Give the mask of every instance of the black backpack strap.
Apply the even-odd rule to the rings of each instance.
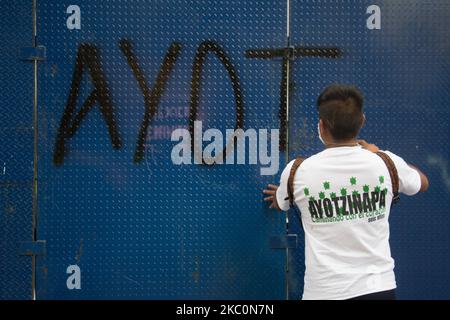
[[[290,173],[287,184],[287,190],[288,196],[286,200],[287,200],[288,198],[290,207],[292,207],[294,202],[294,177],[297,170],[301,164],[304,160],[303,158],[299,157],[297,157],[294,161],[294,162],[291,168]]]
[[[399,179],[398,172],[393,161],[392,160],[386,153],[379,151],[375,153],[384,161],[384,162],[389,172],[390,178],[391,178],[392,186],[393,197],[392,204],[394,204],[398,202],[400,198],[399,195]]]

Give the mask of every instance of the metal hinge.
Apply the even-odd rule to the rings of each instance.
[[[36,241],[28,241],[20,242],[19,247],[19,255],[34,256],[39,256],[37,255],[44,256],[46,253],[46,241],[44,240],[40,240]]]
[[[26,61],[42,61],[46,60],[46,47],[41,45],[34,47],[24,47],[20,48],[19,53],[19,60]]]
[[[275,249],[284,249],[288,248],[293,249],[297,248],[297,234],[286,234],[284,235],[272,236],[269,240],[269,244],[270,248]]]

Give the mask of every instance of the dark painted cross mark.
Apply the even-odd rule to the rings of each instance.
[[[282,74],[280,86],[280,106],[279,110],[280,128],[280,141],[279,145],[280,151],[286,151],[286,129],[287,125],[286,121],[287,105],[287,101],[288,97],[287,92],[288,84],[290,89],[292,86],[292,82],[288,83],[288,73],[289,75],[289,79],[293,79],[290,75],[291,69],[288,70],[287,64],[288,60],[292,60],[298,57],[315,57],[336,58],[341,55],[341,51],[339,48],[331,47],[289,47],[285,48],[280,48],[272,49],[274,48],[262,49],[250,49],[246,50],[245,55],[248,58],[255,58],[270,59],[280,57],[282,58]],[[289,92],[293,92],[293,90],[289,90]]]

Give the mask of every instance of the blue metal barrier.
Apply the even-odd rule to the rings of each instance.
[[[422,168],[430,177],[431,187],[428,193],[410,199],[405,196],[391,214],[391,243],[396,265],[399,298],[449,298],[450,242],[448,204],[450,186],[448,161],[449,157],[450,45],[450,7],[447,1],[328,1],[292,0],[287,13],[287,1],[227,0],[107,1],[37,1],[37,44],[31,41],[32,6],[13,1],[0,5],[3,43],[1,85],[5,92],[2,98],[0,174],[1,196],[0,298],[26,299],[31,297],[32,267],[29,255],[36,256],[36,295],[38,299],[91,299],[95,298],[156,299],[286,299],[301,298],[304,272],[303,233],[297,215],[290,211],[289,230],[285,229],[284,215],[268,209],[263,200],[262,187],[278,180],[287,157],[308,156],[321,149],[316,131],[317,119],[315,101],[322,88],[333,82],[354,83],[365,93],[367,122],[361,134],[367,140],[394,152]],[[205,129],[280,129],[280,170],[271,176],[261,175],[261,163],[251,164],[248,155],[240,165],[174,164],[170,155],[175,144],[170,135],[179,127],[194,133],[196,119]],[[33,241],[31,207],[33,168],[33,66],[38,59],[39,148],[37,234]],[[381,24],[369,19],[379,9]]]

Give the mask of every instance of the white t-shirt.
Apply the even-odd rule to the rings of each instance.
[[[392,197],[392,187],[389,172],[383,160],[375,154],[358,146],[329,148],[306,159],[298,169],[294,178],[294,200],[301,212],[301,218],[305,233],[305,281],[303,299],[346,299],[367,294],[396,288],[394,270],[394,261],[391,256],[389,241],[389,225],[388,221]],[[390,152],[385,151],[392,159],[397,169],[399,177],[399,192],[409,195],[417,194],[421,186],[420,176],[417,171],[408,166],[404,160]],[[287,189],[287,182],[293,162],[292,160],[283,171],[280,184],[276,196],[281,210],[288,210]]]

